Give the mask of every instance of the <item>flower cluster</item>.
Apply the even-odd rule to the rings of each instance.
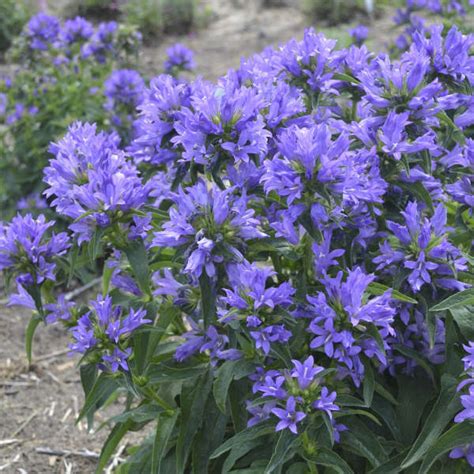
[[[34,67],[39,66],[34,62],[48,60],[57,65],[89,59],[102,63],[124,52],[119,50],[127,43],[130,49],[136,49],[141,42],[141,35],[137,31],[125,29],[113,21],[100,23],[96,28],[86,18],[78,17],[61,22],[58,18],[40,12],[32,17],[24,29],[22,36],[16,45],[17,50],[15,54],[20,56],[27,57]]]
[[[70,330],[74,342],[70,344],[70,349],[74,352],[84,354],[100,346],[101,360],[101,366],[116,372],[119,368],[128,371],[129,369],[127,361],[131,354],[131,348],[127,347],[127,338],[139,327],[150,322],[144,309],[130,309],[129,314],[123,317],[123,308],[119,306],[114,307],[110,295],[103,298],[99,295],[97,299],[90,302],[92,309],[78,318],[77,325]]]
[[[149,187],[144,185],[137,169],[126,157],[123,151],[118,149],[119,138],[115,133],[96,132],[96,126],[77,123],[70,126],[68,134],[56,144],[51,144],[50,152],[56,156],[45,170],[45,181],[49,186],[45,192],[46,196],[52,197],[52,204],[58,213],[74,219],[71,229],[79,235],[79,242],[89,239],[96,228],[107,228],[121,224],[129,224],[131,228],[129,238],[139,237],[147,225],[147,216],[132,215],[131,211],[140,209],[147,201]]]
[[[474,420],[474,342],[470,341],[469,344],[464,346],[464,348],[467,354],[463,359],[465,372],[468,378],[459,385],[458,390],[468,387],[468,393],[460,397],[463,409],[460,413],[458,413],[454,420],[457,423],[461,423],[466,420]],[[450,457],[455,459],[465,457],[471,467],[474,467],[474,442],[454,449],[450,452]]]
[[[221,263],[243,259],[241,251],[246,240],[259,239],[267,236],[259,228],[261,223],[254,215],[255,211],[249,207],[247,197],[243,195],[237,198],[233,194],[233,187],[223,191],[216,186],[209,190],[202,181],[186,189],[180,189],[173,200],[176,207],[170,208],[168,221],[164,223],[163,230],[155,233],[152,245],[156,247],[178,247],[183,249],[186,260],[184,271],[193,275],[199,277],[203,271],[211,278],[216,276],[217,266]]]
[[[179,43],[174,44],[174,45],[167,49],[167,57],[164,64],[164,69],[165,73],[175,76],[184,71],[190,71],[194,70],[196,66],[195,64],[193,51],[183,45]]]
[[[436,208],[431,219],[423,218],[416,202],[410,202],[401,214],[405,221],[404,226],[392,221],[387,221],[387,227],[391,233],[388,239],[380,245],[380,254],[373,260],[377,265],[377,270],[388,271],[392,273],[399,270],[401,263],[409,272],[407,282],[413,292],[419,292],[425,284],[444,288],[462,290],[467,286],[455,279],[457,272],[467,270],[467,259],[463,257],[458,248],[451,244],[447,238],[448,230],[446,226],[447,218],[446,208],[440,203]]]
[[[133,121],[136,108],[142,102],[145,84],[138,71],[127,69],[114,70],[104,83],[104,93],[107,99],[104,105],[106,109],[111,115],[111,123],[120,130],[129,130]]]
[[[29,287],[40,285],[47,280],[55,281],[55,258],[65,254],[70,245],[68,235],[63,232],[49,236],[49,230],[55,222],[47,222],[43,214],[35,219],[30,213],[25,216],[16,216],[8,225],[0,225],[0,270],[6,270],[16,275],[16,281],[20,286]]]
[[[288,281],[275,286],[267,287],[266,281],[277,274],[269,268],[260,268],[245,261],[231,269],[230,282],[233,289],[224,289],[225,295],[221,300],[227,309],[222,308],[220,312],[221,319],[227,323],[237,320],[242,320],[248,329],[250,337],[254,340],[256,349],[260,349],[265,355],[269,354],[272,343],[286,343],[292,335],[282,322],[285,315],[285,309],[292,304],[292,297],[296,291]]]
[[[334,403],[337,395],[335,391],[331,392],[323,385],[325,373],[324,368],[314,364],[314,356],[310,356],[304,361],[292,360],[293,369],[284,371],[272,370],[265,372],[260,368],[255,374],[250,377],[254,382],[252,389],[253,393],[260,393],[265,403],[258,405],[248,404],[247,408],[252,416],[247,423],[249,427],[268,419],[273,415],[279,420],[276,426],[276,431],[288,429],[294,434],[298,434],[298,424],[310,417],[312,413],[324,413],[330,420],[335,441],[338,442],[340,438],[340,432],[348,428],[343,425],[336,423],[332,412],[340,411],[340,407]]]

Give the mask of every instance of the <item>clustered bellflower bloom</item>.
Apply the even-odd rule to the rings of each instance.
[[[107,98],[105,108],[112,114],[111,119],[113,124],[118,127],[130,127],[136,107],[140,104],[143,98],[144,86],[144,82],[140,75],[137,71],[129,69],[114,70],[104,83],[104,93]]]
[[[252,239],[259,239],[266,236],[260,229],[260,222],[254,215],[254,210],[248,207],[248,200],[245,195],[237,197],[232,194],[232,188],[222,191],[216,185],[209,190],[204,182],[198,182],[195,186],[179,190],[174,199],[175,205],[170,208],[169,214],[170,220],[164,223],[163,230],[156,232],[153,241],[153,247],[181,247],[185,251],[186,259],[185,271],[199,277],[203,271],[211,278],[216,276],[217,266],[230,258],[237,261],[244,260],[241,251],[246,241]]]
[[[224,289],[226,296],[222,298],[222,302],[227,305],[229,311],[221,310],[221,318],[230,323],[235,319],[242,319],[249,330],[249,334],[254,341],[257,349],[268,355],[270,351],[271,344],[277,342],[284,343],[289,340],[291,333],[282,322],[282,314],[278,315],[278,309],[283,309],[292,304],[292,297],[295,292],[294,288],[287,282],[271,287],[266,287],[266,281],[276,273],[267,268],[259,268],[246,262],[238,265],[231,269],[230,279],[233,284],[233,289]]]
[[[335,278],[325,277],[323,281],[325,292],[321,292],[314,296],[308,296],[309,308],[312,319],[308,328],[309,332],[315,335],[310,344],[311,349],[323,351],[326,356],[338,362],[338,369],[341,376],[350,375],[356,385],[360,384],[364,376],[364,367],[361,357],[375,358],[380,364],[386,364],[385,347],[381,347],[379,341],[383,341],[389,336],[394,334],[393,324],[396,311],[392,302],[390,289],[381,295],[364,301],[364,295],[368,287],[375,279],[375,275],[366,275],[359,267],[348,273],[346,280],[342,281],[343,275],[340,271]],[[378,334],[378,339],[372,335],[368,328],[370,324]]]
[[[455,423],[461,423],[467,420],[474,420],[474,342],[470,341],[467,345],[463,345],[467,355],[462,360],[464,363],[464,371],[468,378],[462,381],[457,390],[461,390],[467,386],[467,393],[460,396],[460,398],[463,409],[454,419]],[[474,442],[451,450],[449,456],[455,459],[465,457],[470,466],[474,468]]]
[[[465,288],[464,284],[456,280],[454,272],[466,270],[467,260],[455,246],[448,241],[447,236],[448,230],[446,226],[447,218],[446,208],[441,203],[437,206],[431,219],[424,217],[416,202],[411,202],[401,214],[405,221],[404,225],[391,221],[387,221],[387,226],[394,238],[380,244],[380,255],[374,259],[378,270],[394,272],[397,266],[401,264],[409,271],[407,281],[412,291],[416,293],[426,284],[434,284],[444,288],[461,290]]]
[[[313,356],[309,356],[305,361],[292,360],[293,370],[280,371],[272,370],[265,372],[260,368],[250,378],[254,381],[253,388],[253,393],[261,393],[263,398],[266,402],[262,405],[256,406],[248,404],[247,409],[253,416],[248,422],[248,426],[252,426],[268,419],[273,415],[279,419],[275,429],[279,431],[289,429],[293,434],[298,434],[298,424],[302,423],[305,418],[312,413],[325,413],[331,421],[335,439],[337,441],[338,433],[344,430],[346,426],[334,424],[333,413],[340,410],[339,406],[335,404],[336,392],[330,392],[326,386],[322,385],[324,377],[323,368],[315,365]]]
[[[128,371],[129,367],[127,360],[131,354],[131,348],[127,346],[127,338],[138,328],[145,324],[151,323],[144,309],[132,310],[125,316],[123,309],[119,306],[114,307],[110,296],[103,297],[99,295],[97,299],[90,302],[92,309],[81,316],[70,330],[73,338],[73,343],[70,344],[70,349],[74,352],[83,354],[91,351],[100,345],[102,354],[102,366],[114,372],[120,369]]]
[[[56,144],[51,145],[50,151],[56,156],[45,170],[45,182],[49,185],[44,195],[53,197],[52,204],[58,212],[75,220],[69,227],[80,235],[79,242],[87,240],[92,234],[94,229],[110,227],[113,223],[124,224],[130,228],[129,238],[139,237],[148,224],[146,217],[131,216],[127,218],[131,211],[141,208],[147,200],[149,188],[143,181],[135,165],[127,159],[123,151],[118,148],[119,137],[113,133],[96,132],[95,126],[77,123],[71,126],[67,135]]]
[[[0,270],[6,270],[17,274],[16,280],[19,285],[26,287],[30,287],[34,285],[40,285],[47,280],[55,281],[55,258],[65,254],[70,245],[68,234],[62,232],[57,234],[53,232],[49,236],[49,231],[54,225],[54,221],[47,222],[43,214],[35,218],[30,214],[23,216],[17,215],[8,225],[0,225]]]
[[[165,60],[164,67],[165,73],[173,75],[178,75],[182,71],[190,71],[194,70],[196,66],[195,64],[193,51],[188,48],[180,43],[177,43],[167,49],[167,59]]]

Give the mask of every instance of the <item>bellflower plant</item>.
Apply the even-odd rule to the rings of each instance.
[[[10,303],[23,305],[34,312],[26,336],[29,357],[34,330],[41,323],[64,325],[71,337],[70,350],[79,354],[86,403],[78,418],[93,422],[94,414],[110,400],[124,401],[123,413],[105,422],[112,430],[98,459],[97,472],[105,470],[114,451],[128,431],[143,433],[117,467],[119,473],[151,472],[202,473],[245,472],[266,473],[471,472],[474,463],[473,198],[472,36],[455,27],[428,26],[413,17],[426,10],[459,15],[461,2],[410,0],[397,19],[414,27],[402,52],[373,54],[365,45],[338,50],[336,42],[310,29],[302,38],[252,56],[214,83],[175,76],[175,67],[188,66],[192,58],[180,47],[173,48],[170,70],[144,86],[135,74],[121,70],[110,76],[106,89],[111,110],[127,105],[127,117],[119,134],[84,121],[74,123],[50,144],[49,164],[44,171],[46,201],[67,227],[67,232],[49,235],[50,226],[43,217],[19,216],[0,225],[0,268],[18,284]],[[87,58],[100,64],[108,47],[93,49],[101,36],[106,44],[116,31],[114,23],[88,34],[86,24],[73,20],[81,45],[56,54],[58,69]],[[91,301],[70,301],[64,289],[94,261],[101,278],[97,297]],[[41,17],[32,30],[45,49],[28,49],[42,59],[63,46],[65,34]],[[19,121],[33,118],[25,101]]]

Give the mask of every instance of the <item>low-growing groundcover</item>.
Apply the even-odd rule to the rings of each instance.
[[[474,61],[471,53],[474,37],[436,26],[413,32],[411,48],[396,60],[369,52],[365,45],[337,51],[335,42],[311,30],[278,49],[269,49],[245,61],[215,84],[199,79],[189,82],[164,74],[153,79],[144,94],[129,146],[122,146],[116,133],[100,131],[93,125],[74,122],[65,136],[50,147],[54,155],[44,173],[46,195],[57,214],[70,221],[68,232],[54,233],[44,217],[18,216],[0,227],[0,267],[17,288],[10,301],[34,309],[27,331],[27,352],[31,358],[33,332],[41,322],[64,324],[71,332],[70,350],[82,354],[80,371],[86,398],[80,417],[92,423],[95,412],[120,393],[126,397],[124,413],[110,420],[111,431],[96,469],[101,472],[126,432],[144,430],[143,444],[130,449],[119,473],[317,473],[421,473],[472,472],[474,459],[474,299],[472,263],[474,154],[472,100]],[[90,260],[100,262],[103,278],[101,292],[87,304],[74,303],[58,295]]]

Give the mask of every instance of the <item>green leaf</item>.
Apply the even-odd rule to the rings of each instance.
[[[42,320],[42,318],[37,314],[33,314],[30,320],[26,329],[25,341],[25,345],[27,358],[29,363],[31,363],[32,357],[32,347],[33,339],[36,329]]]
[[[176,448],[176,473],[181,474],[185,471],[189,454],[191,451],[193,439],[203,423],[205,415],[204,408],[212,386],[212,376],[209,370],[203,375],[202,375],[196,383],[188,384],[184,386],[181,394],[181,418],[183,421],[180,425],[180,431],[178,437]]]
[[[424,186],[421,182],[404,183],[397,181],[397,185],[414,196],[418,200],[424,202],[433,213],[433,205],[431,196]]]
[[[474,421],[467,421],[455,425],[441,436],[439,438],[433,446],[427,451],[418,474],[428,474],[432,465],[441,456],[452,449],[473,442],[474,436]]]
[[[398,454],[391,458],[386,462],[382,464],[376,468],[368,472],[368,474],[396,474],[400,473],[402,469],[401,469],[400,465],[406,455],[408,450],[406,450],[399,454]]]
[[[397,400],[400,402],[396,409],[397,420],[400,428],[401,438],[405,444],[412,444],[419,430],[419,424],[423,411],[428,403],[434,398],[435,394],[431,380],[426,377],[421,377],[418,375],[415,377],[401,376],[397,377],[398,387],[398,393]]]
[[[431,411],[418,437],[403,462],[401,467],[405,469],[420,460],[428,450],[435,442],[446,426],[449,423],[460,408],[460,404],[456,390],[457,380],[446,374],[442,378],[442,385],[440,394]]]
[[[241,431],[236,434],[231,438],[226,441],[220,446],[211,454],[210,458],[213,459],[217,458],[226,452],[239,445],[248,441],[252,441],[258,438],[269,434],[274,433],[274,426],[268,423],[262,423],[255,426],[247,428]]]
[[[102,249],[102,238],[104,234],[105,230],[100,228],[95,230],[88,244],[88,252],[89,258],[91,263],[94,263],[97,259]]]
[[[343,406],[358,407],[365,408],[366,406],[365,402],[353,396],[344,394],[338,394],[336,402],[339,406]]]
[[[210,454],[221,444],[225,436],[228,417],[219,410],[215,403],[214,399],[211,395],[207,401],[205,409],[205,417],[203,425],[197,434],[193,444],[192,457],[192,468],[194,474],[209,473]]]
[[[258,447],[263,443],[264,439],[247,439],[236,445],[232,448],[223,465],[221,474],[227,474],[232,468],[239,459],[254,449]],[[262,470],[260,467],[259,474],[261,474]]]
[[[474,340],[474,305],[468,305],[470,306],[463,307],[459,306],[459,307],[450,308],[449,311],[464,337],[469,340]]]
[[[344,459],[341,458],[338,454],[331,450],[327,448],[319,448],[316,454],[312,455],[305,453],[303,455],[304,458],[312,463],[313,463],[327,467],[339,474],[352,474],[354,472]]]
[[[352,418],[343,422],[348,427],[348,431],[341,433],[341,442],[346,449],[368,460],[370,464],[375,468],[386,461],[388,457],[382,446],[372,430],[367,427],[362,421],[357,418]]]
[[[151,295],[150,284],[150,275],[148,258],[145,246],[142,240],[140,239],[131,242],[124,250],[137,281],[139,287],[145,295]]]
[[[130,420],[137,424],[141,424],[156,419],[160,412],[163,412],[163,409],[159,406],[155,404],[151,403],[146,403],[132,409],[127,410],[120,414],[112,417],[105,421],[104,424],[119,423],[124,423]]]
[[[366,406],[369,407],[371,406],[374,394],[375,388],[375,382],[374,373],[370,361],[364,364],[365,368],[365,375],[363,385],[363,398]]]
[[[119,386],[117,380],[111,377],[107,373],[102,373],[96,380],[85,400],[84,405],[80,413],[76,423],[93,412],[106,401]]]
[[[358,416],[359,415],[364,416],[368,418],[376,424],[380,426],[382,426],[381,422],[380,421],[375,415],[370,412],[366,410],[360,409],[348,409],[346,410],[345,410],[343,415],[354,415]]]
[[[428,310],[434,312],[449,310],[461,306],[474,305],[474,288],[470,288],[468,289],[452,295],[436,305]]]
[[[171,413],[169,412],[163,412],[158,415],[156,431],[153,444],[152,457],[152,463],[151,474],[165,474],[161,468],[163,459],[166,452],[166,449],[176,423],[179,412],[178,410]]]
[[[119,423],[115,425],[104,444],[99,458],[98,463],[96,470],[96,474],[100,474],[104,469],[115,450],[120,441],[123,437],[129,430],[133,423],[131,420],[129,420],[123,423]]]
[[[280,471],[283,465],[286,461],[291,447],[298,441],[298,438],[288,430],[286,429],[281,432],[281,433],[276,444],[271,458],[269,462],[264,471],[264,474],[274,474]]]
[[[403,439],[401,433],[399,422],[396,412],[392,404],[384,398],[376,394],[372,403],[371,409],[376,413],[379,418],[383,420],[385,424],[390,431],[394,439],[399,443],[403,443]]]
[[[377,282],[373,282],[368,286],[367,290],[370,294],[378,296],[384,294],[386,291],[391,290],[392,298],[399,301],[413,304],[417,304],[417,300],[414,299],[396,290],[386,286]]]
[[[98,371],[96,363],[90,363],[80,366],[80,377],[85,397],[87,397],[93,387],[95,382],[97,378]],[[91,427],[93,423],[93,411],[87,415],[87,421],[88,427]]]
[[[157,346],[165,334],[165,333],[168,328],[178,317],[181,313],[180,309],[176,306],[171,304],[167,304],[160,307],[159,315],[154,327],[156,333],[151,335],[148,348],[147,354],[146,356],[147,360],[150,360],[155,352]]]
[[[109,292],[110,284],[112,276],[114,271],[114,267],[109,266],[106,261],[103,268],[102,285],[102,294],[104,298]]]
[[[409,347],[399,344],[395,344],[391,347],[395,350],[405,356],[416,361],[420,367],[424,369],[430,377],[433,382],[435,382],[435,377],[431,366],[421,354],[417,351]]]
[[[204,270],[199,279],[200,288],[201,292],[201,299],[202,313],[204,324],[206,328],[213,322],[216,316],[216,291],[213,284],[208,276]]]
[[[234,378],[240,378],[250,374],[254,371],[254,366],[251,362],[240,359],[242,360],[229,361],[225,361],[218,371],[213,386],[213,393],[218,408],[224,413],[226,413],[226,403],[230,384]]]
[[[384,386],[377,382],[375,384],[375,391],[381,396],[394,405],[398,405],[399,403],[393,396]]]

